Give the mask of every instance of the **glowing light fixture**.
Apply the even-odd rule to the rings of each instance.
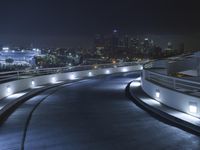
[[[7,89],[7,93],[10,94],[11,94],[12,91],[11,90],[10,86],[8,84]]]
[[[32,87],[33,86],[35,86],[35,81],[33,79],[31,82]]]
[[[93,75],[92,72],[89,72],[88,75],[89,76],[91,77]]]
[[[110,74],[110,70],[106,70],[106,74]]]
[[[160,91],[158,90],[156,90],[156,97],[159,98],[160,96]]]
[[[197,113],[198,109],[197,108],[197,104],[195,103],[190,103],[189,106],[189,112],[192,113]]]
[[[54,77],[52,77],[51,81],[53,82],[51,83],[56,83],[56,78]]]
[[[127,68],[123,68],[122,71],[123,72],[128,72],[128,69]]]
[[[70,75],[70,80],[75,80],[76,78],[77,77],[73,74]]]

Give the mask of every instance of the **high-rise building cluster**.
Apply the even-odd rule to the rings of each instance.
[[[180,48],[174,48],[172,43],[170,42],[166,43],[166,48],[161,48],[156,42],[151,39],[147,38],[140,38],[133,36],[132,36],[125,34],[120,34],[117,30],[113,30],[112,34],[104,35],[97,34],[95,37],[94,43],[97,54],[104,55],[113,58],[118,58],[141,57],[143,58],[148,57],[159,58],[163,56],[166,56],[184,52],[184,44],[180,44]]]

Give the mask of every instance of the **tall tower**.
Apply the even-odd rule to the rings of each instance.
[[[114,50],[115,51],[118,46],[119,42],[119,39],[118,30],[114,29],[113,32],[112,36],[112,40],[111,44],[112,50]]]
[[[167,47],[168,50],[172,50],[173,48],[173,46],[171,42],[168,42]]]

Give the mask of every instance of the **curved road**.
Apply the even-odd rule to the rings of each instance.
[[[143,150],[200,150],[200,138],[182,130],[159,121],[137,106],[125,96],[125,88],[132,79],[139,75],[136,73],[129,74],[127,73],[122,75],[113,75],[102,78],[89,79],[74,83],[65,85],[61,87],[49,90],[41,94],[30,99],[14,112],[0,128],[0,150],[14,149],[18,150],[22,149],[31,150],[42,150],[46,149],[59,150],[134,150],[132,149]]]

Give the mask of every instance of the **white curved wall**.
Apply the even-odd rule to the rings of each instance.
[[[132,71],[141,70],[141,65],[137,65],[135,66],[129,66],[114,68],[99,69],[93,70],[78,71],[74,72],[62,73],[47,75],[35,77],[24,79],[13,81],[1,84],[0,85],[0,99],[4,98],[5,97],[14,93],[16,93],[33,87],[32,82],[33,80],[35,84],[35,86],[39,86],[47,84],[52,83],[53,77],[55,81],[62,81],[67,80],[80,79],[92,76],[94,76],[106,74],[110,74],[122,72],[127,72]]]
[[[189,58],[191,59],[186,59],[172,62],[167,64],[167,70],[169,74],[173,74],[179,72],[187,70],[193,70],[197,69],[198,64],[198,60],[195,58]]]
[[[145,79],[145,70],[143,70],[142,84],[142,88],[149,96],[162,103],[177,110],[187,113],[200,118],[200,99],[197,97],[192,96],[176,91],[160,86],[149,81]],[[196,105],[197,107],[197,113],[192,113],[190,112],[189,107],[191,104],[191,103]],[[160,95],[158,99],[156,96],[156,91],[159,91],[160,93]]]

